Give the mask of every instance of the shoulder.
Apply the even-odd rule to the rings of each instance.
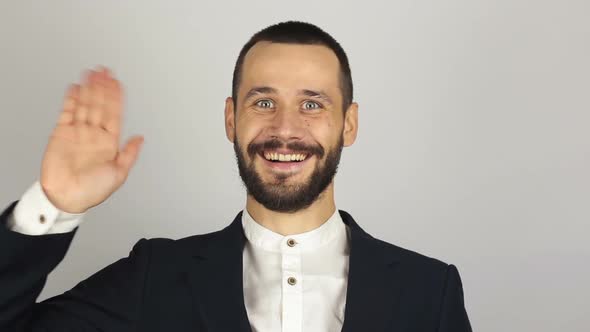
[[[133,264],[141,267],[149,276],[149,282],[158,284],[169,283],[184,277],[187,269],[195,262],[199,262],[198,256],[196,260],[195,257],[202,251],[208,248],[222,240],[219,236],[222,230],[200,234],[177,239],[161,237],[149,238],[143,238],[137,241],[130,252],[128,261]]]
[[[430,271],[435,271],[446,270],[450,264],[435,257],[433,257],[417,251],[399,246],[389,242],[373,237],[373,240],[386,251],[399,258],[399,261],[405,265],[421,270]]]
[[[391,257],[396,257],[396,262],[392,264],[392,267],[397,268],[400,275],[405,281],[408,287],[414,286],[427,293],[441,293],[449,282],[461,284],[461,279],[457,267],[453,264],[425,254],[396,245],[371,236],[375,245],[378,246]]]
[[[169,257],[179,255],[194,253],[202,249],[208,248],[219,241],[222,235],[223,229],[207,233],[193,235],[178,239],[160,237],[150,238],[141,238],[134,246],[134,251],[138,247],[144,251],[149,251],[151,255],[165,255]]]
[[[392,271],[390,282],[394,282],[403,285],[404,300],[411,307],[418,307],[435,312],[438,310],[444,298],[450,296],[462,295],[462,283],[457,269],[455,265],[427,255],[372,237],[371,241],[376,246],[388,257],[392,257],[396,258],[389,264]]]
[[[386,257],[386,259],[400,263],[406,268],[410,268],[419,272],[433,272],[446,271],[450,264],[439,259],[386,241],[371,234],[364,230],[347,211],[340,210],[340,214],[348,228],[349,236],[356,238],[358,242],[369,244],[373,248],[372,253]],[[354,239],[351,244],[354,248]]]

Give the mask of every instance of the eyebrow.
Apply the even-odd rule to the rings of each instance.
[[[322,91],[318,91],[307,89],[303,89],[298,91],[298,95],[303,95],[320,99],[326,102],[326,103],[333,104],[332,100],[326,93]],[[247,100],[256,95],[261,94],[276,94],[278,91],[274,88],[266,86],[261,86],[259,87],[255,87],[249,90],[247,94],[245,95],[244,100]]]
[[[317,91],[305,89],[299,91],[299,94],[305,95],[307,96],[316,98],[321,99],[327,103],[332,104],[333,104],[331,99],[327,94],[322,91]]]
[[[247,100],[254,96],[258,94],[273,94],[277,93],[277,90],[271,87],[266,86],[263,86],[259,87],[255,87],[249,90],[247,94],[245,95],[244,100]]]

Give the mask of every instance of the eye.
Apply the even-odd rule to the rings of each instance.
[[[319,103],[312,101],[306,101],[305,103],[304,101],[303,108],[305,110],[314,110],[322,107],[321,106]]]
[[[263,108],[270,108],[274,107],[273,103],[271,100],[265,99],[261,99],[263,100],[259,100],[254,104],[257,106]]]

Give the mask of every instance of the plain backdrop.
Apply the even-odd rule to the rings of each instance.
[[[590,2],[521,0],[335,1],[7,1],[0,2],[0,180],[0,201],[5,208],[39,178],[41,159],[50,133],[56,122],[67,85],[78,81],[83,70],[101,64],[111,67],[126,89],[124,139],[133,134],[145,134],[144,150],[126,184],[108,200],[88,213],[64,261],[53,271],[39,300],[64,292],[103,267],[128,254],[133,244],[142,237],[181,237],[223,229],[245,205],[245,195],[231,145],[225,136],[223,122],[224,98],[230,94],[232,70],[240,48],[252,34],[273,23],[291,19],[313,22],[333,35],[348,52],[359,110],[359,134],[355,145],[344,150],[336,182],[336,207],[349,211],[366,231],[381,239],[457,265],[462,277],[467,309],[475,331],[587,331],[590,324],[590,251],[588,247],[590,212]]]

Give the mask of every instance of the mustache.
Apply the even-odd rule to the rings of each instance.
[[[269,150],[283,148],[287,149],[292,150],[297,153],[303,153],[311,155],[317,155],[320,159],[324,157],[325,151],[323,147],[319,145],[311,145],[300,142],[292,142],[286,143],[278,139],[272,139],[263,142],[255,143],[250,143],[247,148],[247,152],[252,160],[255,156],[255,155],[265,150]]]

